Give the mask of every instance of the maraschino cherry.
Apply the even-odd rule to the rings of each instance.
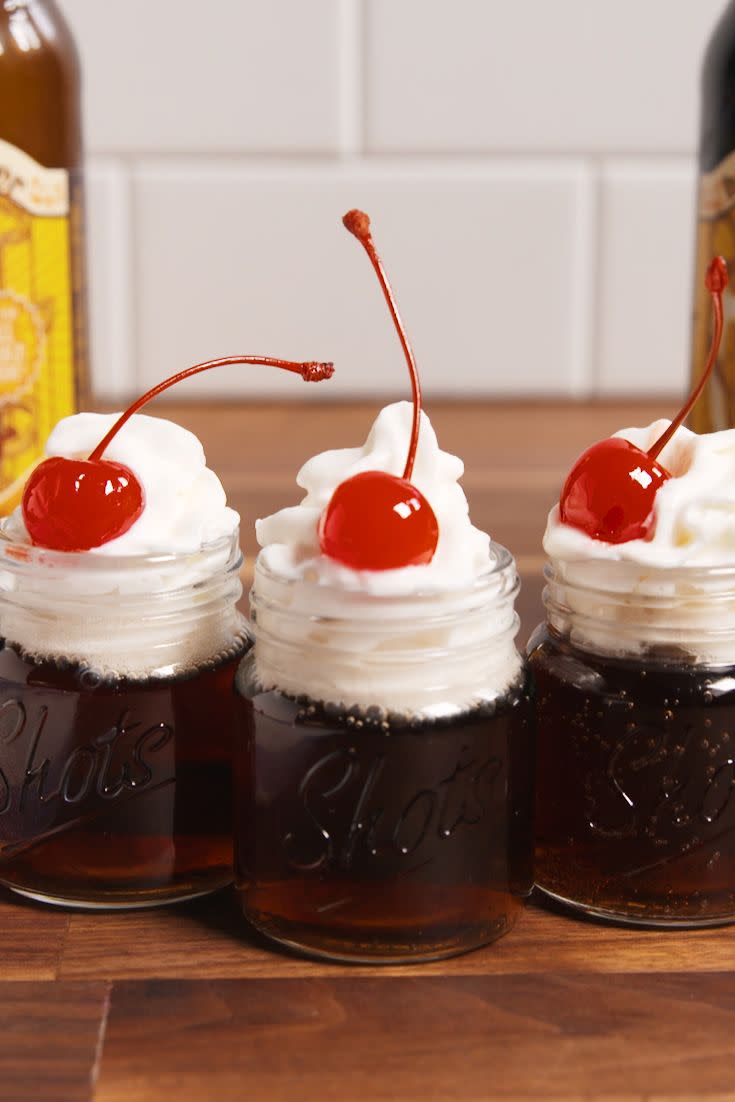
[[[585,532],[594,539],[614,544],[652,537],[655,523],[655,500],[658,489],[672,476],[656,459],[689,414],[702,393],[717,359],[723,331],[723,314],[722,295],[728,284],[728,271],[724,258],[718,257],[711,262],[706,275],[706,286],[712,297],[714,317],[714,331],[708,359],[701,378],[683,408],[662,435],[647,452],[620,438],[610,438],[592,446],[579,458],[565,482],[560,499],[560,516],[562,521]]]
[[[401,343],[410,374],[413,399],[413,422],[406,463],[402,477],[380,470],[364,471],[346,480],[337,487],[320,520],[319,535],[321,550],[327,556],[354,569],[379,571],[430,563],[435,552],[439,534],[437,519],[428,501],[411,482],[418,442],[421,410],[421,390],[416,362],[398,311],[394,296],[371,235],[369,215],[352,209],[343,217],[343,224],[363,245],[374,267]]]
[[[38,465],[28,479],[22,501],[23,518],[33,544],[48,549],[71,552],[86,551],[104,544],[124,534],[136,521],[145,507],[144,491],[136,476],[127,466],[102,458],[104,451],[130,417],[157,395],[186,378],[213,368],[233,364],[256,364],[276,367],[299,374],[306,381],[318,381],[330,378],[334,370],[332,364],[311,362],[301,363],[266,357],[230,356],[195,365],[162,382],[144,394],[122,414],[86,460],[52,456]]]

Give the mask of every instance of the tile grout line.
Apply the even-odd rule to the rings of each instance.
[[[130,375],[137,393],[142,385],[141,372],[142,339],[140,329],[140,300],[139,296],[140,278],[140,212],[138,200],[138,162],[136,157],[127,166],[126,216],[129,231],[125,258],[127,270],[128,316],[133,334],[128,345],[128,353],[132,360],[130,367]]]
[[[485,148],[442,148],[418,150],[373,150],[358,143],[357,151],[366,163],[391,167],[398,163],[413,165],[436,162],[448,165],[457,162],[471,165],[507,161],[532,162],[578,162],[582,159],[597,163],[607,160],[670,167],[697,163],[697,149],[676,148],[654,151],[622,147],[598,150],[571,146],[558,148],[489,146]],[[242,147],[182,148],[171,149],[119,147],[100,147],[86,150],[89,163],[117,160],[130,165],[148,160],[171,164],[212,161],[225,165],[233,162],[248,165],[262,164],[266,168],[282,165],[292,168],[298,162],[319,167],[326,167],[338,163],[340,149],[321,149],[293,151],[286,148],[274,150]],[[358,42],[352,48],[358,55],[359,66],[353,62],[353,75],[362,74],[362,58],[367,39],[364,30],[364,19],[344,16],[344,23]],[[362,122],[366,79],[361,75],[357,81],[346,72],[340,72],[338,79],[340,86],[343,78],[360,91],[357,106],[362,108],[352,116],[357,132],[365,130]],[[360,0],[339,0],[346,5],[354,4]],[[337,33],[346,36],[346,29]],[[351,105],[354,113],[355,100]]]
[[[593,245],[596,265],[594,285],[589,304],[591,337],[590,350],[591,382],[591,398],[600,398],[602,391],[603,364],[602,360],[604,331],[605,272],[604,268],[606,253],[606,238],[605,221],[607,206],[606,182],[608,163],[606,156],[597,156],[593,162],[596,214],[595,236]]]
[[[137,390],[136,358],[134,345],[136,340],[136,319],[134,305],[135,286],[131,266],[135,229],[133,222],[131,200],[131,173],[125,161],[118,159],[115,163],[114,187],[116,212],[114,250],[117,261],[114,274],[113,299],[110,307],[112,314],[109,322],[117,357],[113,362],[120,370],[122,386],[116,387],[116,399],[124,399],[133,391]]]
[[[597,173],[594,161],[588,158],[580,164],[578,182],[576,188],[576,216],[574,226],[574,274],[571,299],[571,326],[572,338],[571,375],[568,385],[569,392],[578,399],[588,399],[595,389],[594,355],[597,323],[595,311],[598,254],[597,245],[599,210],[596,182]]]
[[[338,72],[338,145],[340,157],[344,159],[353,157],[362,153],[364,136],[364,61],[363,14],[361,0],[338,0],[337,30]]]
[[[357,74],[359,63],[355,62],[350,70],[346,64],[338,85],[352,88],[352,100],[348,109],[340,110],[340,147],[336,152],[287,154],[236,150],[167,151],[163,150],[130,150],[88,153],[89,168],[112,163],[124,166],[133,176],[138,168],[159,167],[168,170],[187,170],[239,171],[255,175],[291,174],[300,170],[311,173],[360,169],[377,175],[404,172],[420,180],[426,173],[457,178],[473,178],[488,172],[546,171],[565,172],[581,163],[597,168],[607,163],[650,169],[686,169],[696,173],[696,156],[692,153],[673,153],[656,156],[637,152],[612,154],[581,150],[546,151],[529,149],[472,151],[464,150],[431,151],[420,154],[401,152],[373,152],[364,147],[364,133],[366,129],[364,96],[361,86],[364,82]],[[359,20],[355,20],[357,29],[352,32],[360,42]],[[353,51],[360,55],[358,45]],[[341,0],[352,4],[356,0]]]
[[[113,981],[107,980],[102,1008],[102,1012],[99,1024],[93,1063],[90,1073],[91,1100],[93,1100],[96,1093],[97,1082],[100,1074],[107,1028],[111,1006],[111,1000],[113,985]]]
[[[121,275],[124,285],[122,291],[125,303],[125,313],[129,328],[129,332],[125,340],[126,374],[130,385],[137,393],[140,383],[139,377],[140,341],[138,318],[139,312],[136,273],[133,268],[138,258],[138,236],[137,213],[135,205],[135,184],[134,167],[124,162],[121,166],[121,203],[124,213],[125,238],[120,245],[123,271]]]

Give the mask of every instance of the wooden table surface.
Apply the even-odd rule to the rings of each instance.
[[[735,928],[674,933],[629,930],[567,917],[533,902],[512,934],[484,950],[441,963],[394,967],[349,967],[310,962],[272,951],[248,934],[227,891],[208,899],[155,911],[104,914],[60,911],[4,897],[0,902],[0,1101],[146,1102],[169,1098],[178,1102],[471,1102],[554,1099],[616,1102],[735,1099]],[[465,457],[465,483],[475,522],[513,549],[525,580],[520,610],[526,635],[540,617],[541,536],[544,520],[569,463],[587,443],[624,424],[643,423],[668,410],[667,403],[595,406],[475,404],[435,405],[430,411],[443,446]],[[298,406],[158,407],[198,433],[243,520],[244,546],[254,552],[253,518],[300,497],[292,479],[300,462],[318,450],[362,441],[375,406]]]

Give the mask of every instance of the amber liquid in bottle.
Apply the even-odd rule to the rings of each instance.
[[[703,275],[713,256],[722,255],[733,272],[735,264],[735,0],[727,7],[708,45],[703,65],[702,106],[694,310],[693,317],[692,379],[698,381],[704,369],[711,337],[711,309]],[[697,432],[709,432],[735,427],[735,290],[731,285],[726,291],[723,299],[725,323],[723,342],[719,358],[704,394],[690,416],[689,424]]]
[[[79,62],[71,34],[54,0],[0,0],[0,516],[17,505],[26,476],[42,453],[46,437],[58,419],[74,411],[84,399],[87,383],[87,330],[84,267],[83,189]]]

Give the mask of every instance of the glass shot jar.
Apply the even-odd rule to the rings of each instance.
[[[206,893],[232,881],[232,684],[237,663],[251,642],[244,619],[238,611],[241,556],[235,534],[189,554],[118,556],[56,552],[0,540],[0,882],[17,892],[45,902],[91,908],[154,906]]]
[[[238,669],[239,725],[235,743],[236,884],[245,918],[270,939],[314,956],[347,961],[408,962],[444,958],[487,943],[511,929],[532,886],[533,714],[527,671],[514,643],[519,623],[513,606],[519,587],[514,561],[505,549],[493,546],[494,566],[470,588],[453,593],[379,597],[276,576],[258,559],[251,601],[256,643]]]
[[[548,622],[537,630],[529,644],[529,660],[537,688],[539,741],[536,816],[536,883],[546,894],[581,911],[635,925],[666,926],[707,926],[735,921],[735,570],[698,568],[650,569],[623,562],[595,562],[553,563],[547,567],[545,597]]]

